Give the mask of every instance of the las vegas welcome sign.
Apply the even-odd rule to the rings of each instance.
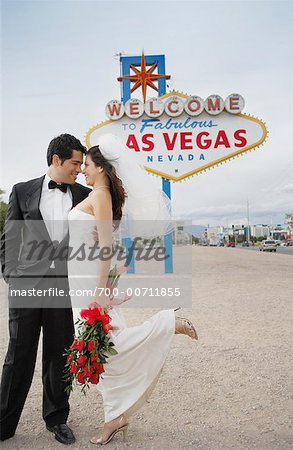
[[[254,149],[263,144],[267,136],[267,130],[265,125],[261,120],[247,114],[242,113],[244,106],[244,98],[238,94],[231,94],[224,100],[218,95],[212,95],[204,100],[197,96],[190,96],[174,91],[163,96],[151,98],[144,103],[137,99],[129,99],[124,106],[120,100],[112,100],[106,106],[105,111],[108,119],[90,128],[85,137],[86,144],[88,148],[94,145],[101,134],[110,133],[119,136],[125,144],[123,151],[129,151],[137,158],[137,162],[142,165],[148,172],[176,182],[185,179]]]

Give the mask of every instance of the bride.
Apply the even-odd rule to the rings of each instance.
[[[97,386],[102,395],[105,419],[101,435],[92,437],[91,443],[103,445],[111,441],[116,433],[123,432],[124,439],[127,431],[129,418],[146,400],[154,388],[162,370],[174,334],[184,334],[193,339],[197,339],[197,333],[191,322],[187,319],[176,317],[173,309],[160,311],[141,325],[129,328],[126,324],[120,307],[109,307],[108,313],[112,317],[110,336],[119,354],[109,357],[103,374]],[[84,172],[87,185],[93,188],[89,196],[69,212],[70,248],[79,248],[83,243],[90,247],[98,238],[99,248],[112,249],[113,230],[121,220],[127,203],[129,213],[134,218],[141,217],[142,210],[148,219],[166,219],[169,215],[162,192],[156,188],[156,199],[150,192],[149,176],[146,187],[144,181],[145,172],[126,153],[121,157],[121,144],[115,137],[106,135],[100,139],[99,144],[89,149],[86,156]],[[68,274],[73,306],[81,299],[73,294],[85,289],[89,292],[94,292],[97,286],[102,293],[106,285],[111,264],[110,257],[99,261],[87,259],[82,261],[77,258],[68,262]],[[104,295],[97,295],[96,298],[88,297],[88,303],[95,301],[105,308],[109,306],[109,299]],[[134,171],[141,171],[134,178]],[[133,182],[139,180],[139,185]],[[155,352],[153,348],[161,350]]]

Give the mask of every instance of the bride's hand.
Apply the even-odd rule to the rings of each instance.
[[[110,296],[109,301],[109,306],[110,310],[113,306],[117,306],[120,305],[124,303],[132,298],[132,295],[128,296],[127,294],[124,294],[123,297],[119,298],[118,297]]]

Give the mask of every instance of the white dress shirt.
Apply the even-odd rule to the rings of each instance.
[[[69,186],[64,194],[59,188],[49,189],[48,184],[51,179],[48,174],[44,177],[40,202],[39,209],[44,221],[51,240],[61,242],[68,232],[68,214],[72,207],[72,194]]]

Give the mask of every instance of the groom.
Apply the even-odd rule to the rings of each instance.
[[[3,277],[9,284],[9,328],[10,340],[3,368],[1,384],[0,437],[2,441],[14,436],[32,380],[35,366],[39,337],[41,329],[43,333],[42,379],[43,383],[43,418],[49,431],[53,432],[57,440],[64,444],[70,444],[76,441],[72,431],[66,424],[69,412],[68,396],[65,392],[62,379],[65,362],[63,352],[72,342],[74,330],[71,305],[68,295],[67,263],[65,258],[51,257],[66,247],[68,240],[68,226],[67,217],[70,210],[89,195],[90,190],[75,182],[80,171],[86,149],[77,138],[68,134],[63,134],[51,140],[47,153],[48,172],[45,176],[15,185],[10,196],[7,216],[3,235],[1,239],[1,260]],[[29,253],[29,244],[33,241],[39,244],[47,243],[42,252]],[[23,296],[23,291],[29,292],[33,287],[43,294],[41,298]],[[12,296],[12,292],[19,292],[18,296]],[[60,293],[67,292],[67,297]]]

